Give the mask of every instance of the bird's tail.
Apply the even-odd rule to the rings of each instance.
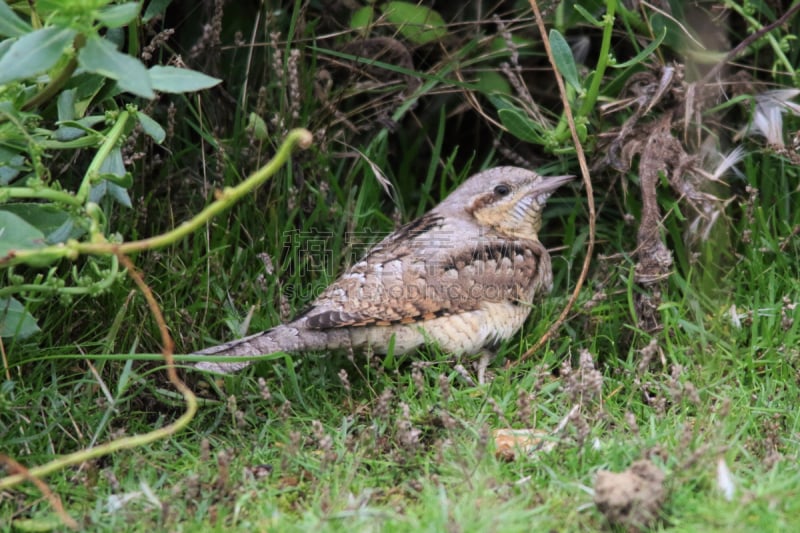
[[[318,330],[313,330],[300,326],[296,326],[291,323],[277,326],[271,329],[237,340],[211,347],[194,353],[193,355],[209,355],[250,356],[265,355],[280,352],[290,352],[323,350],[346,346],[348,339],[344,331]],[[196,368],[217,373],[228,374],[239,371],[252,364],[252,361],[232,362],[219,362],[203,361],[194,364]]]

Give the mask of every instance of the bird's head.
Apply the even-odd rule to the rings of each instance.
[[[557,188],[575,177],[570,175],[550,177],[545,177],[526,169],[508,166],[489,169],[472,176],[448,196],[436,210],[448,213],[472,218],[480,225],[493,230],[508,238],[537,239],[542,222],[542,212],[547,199]]]

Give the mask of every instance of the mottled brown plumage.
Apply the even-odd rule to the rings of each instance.
[[[365,257],[346,271],[315,300],[307,311],[291,322],[245,338],[197,352],[209,355],[254,355],[271,353],[368,347],[377,353],[385,353],[391,343],[396,353],[406,353],[426,343],[438,344],[443,350],[459,355],[476,353],[484,347],[512,336],[524,323],[535,297],[550,291],[552,284],[552,270],[549,255],[538,239],[542,210],[549,195],[572,176],[544,178],[531,171],[514,167],[499,167],[479,173],[467,180],[436,207],[418,219],[399,228],[367,252]],[[199,368],[225,373],[236,371],[250,364],[201,362]]]

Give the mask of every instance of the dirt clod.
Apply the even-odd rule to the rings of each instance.
[[[629,531],[638,531],[651,525],[658,516],[665,499],[664,473],[649,460],[639,460],[632,464],[630,468],[620,473],[600,471],[596,477],[594,502],[604,515],[610,524],[622,526]]]

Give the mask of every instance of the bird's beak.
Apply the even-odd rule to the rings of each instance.
[[[573,175],[563,175],[561,176],[542,177],[542,180],[534,185],[534,192],[538,194],[545,193],[551,193],[564,184],[577,177]]]
[[[529,197],[534,198],[536,203],[543,208],[547,200],[554,191],[562,185],[576,177],[572,175],[562,175],[564,176],[541,177],[533,186],[528,194]]]

